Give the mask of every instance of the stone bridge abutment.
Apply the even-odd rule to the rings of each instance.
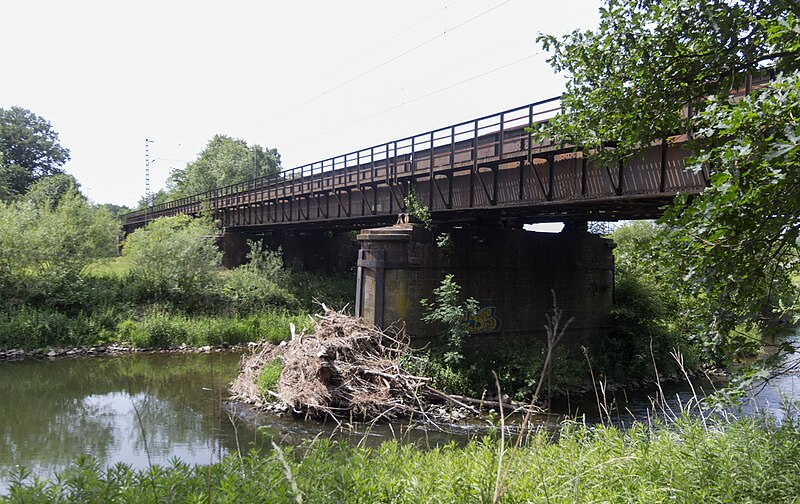
[[[484,337],[544,335],[545,314],[553,309],[553,292],[563,312],[563,322],[574,317],[567,332],[571,341],[584,341],[609,329],[614,289],[613,242],[580,229],[554,234],[505,229],[464,227],[450,229],[446,234],[429,232],[420,224],[402,224],[389,227],[363,230],[357,237],[361,245],[358,262],[356,311],[366,320],[380,326],[401,320],[410,336],[424,340],[433,336],[437,328],[422,322],[423,310],[419,300],[434,298],[433,291],[449,273],[461,287],[461,298],[474,297],[479,303],[479,312],[467,322],[472,335]]]
[[[419,223],[405,223],[392,226],[351,231],[273,231],[257,235],[229,230],[224,231],[220,242],[226,267],[234,267],[246,261],[248,239],[260,240],[271,250],[282,249],[285,264],[322,274],[356,270],[355,312],[372,324],[385,327],[393,323],[403,323],[410,337],[425,342],[441,329],[421,321],[424,314],[420,299],[434,300],[434,291],[449,273],[461,288],[461,301],[471,296],[479,302],[479,312],[467,321],[473,342],[490,341],[497,337],[516,342],[515,337],[544,336],[545,314],[553,310],[553,293],[563,313],[563,323],[572,318],[566,337],[573,342],[591,341],[592,336],[605,333],[611,326],[610,314],[614,295],[613,241],[588,233],[581,223],[569,225],[559,234],[469,225],[438,228],[432,232]]]

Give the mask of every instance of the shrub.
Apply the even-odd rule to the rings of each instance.
[[[78,346],[93,342],[96,336],[88,319],[83,315],[73,318],[57,312],[38,310],[27,306],[6,311],[0,311],[0,348],[13,348],[36,349],[52,346]]]
[[[425,313],[421,320],[430,323],[438,324],[442,329],[440,333],[440,341],[446,350],[443,356],[445,364],[457,364],[463,357],[461,352],[464,338],[469,334],[465,320],[477,311],[478,303],[472,297],[462,303],[459,299],[460,287],[453,279],[453,275],[446,275],[439,287],[435,288],[433,292],[435,299],[432,303],[426,299],[419,300]]]
[[[186,215],[158,219],[142,229],[136,231],[126,238],[123,253],[130,263],[130,279],[137,289],[140,300],[165,302],[190,310],[213,305],[215,287],[221,267],[221,255],[215,242],[216,228],[204,219],[195,219]]]
[[[223,289],[224,296],[232,309],[239,313],[251,313],[263,311],[270,308],[281,307],[291,309],[297,308],[299,303],[296,297],[267,276],[255,269],[242,266],[225,274]]]
[[[638,379],[654,375],[653,358],[660,373],[668,373],[677,370],[677,364],[670,353],[677,349],[684,354],[686,366],[690,368],[699,364],[699,354],[696,348],[667,324],[668,313],[663,304],[659,289],[654,285],[637,276],[621,274],[617,278],[615,297],[615,303],[612,309],[613,325],[612,331],[607,337],[601,338],[589,346],[589,351],[595,371],[612,380],[620,381]]]

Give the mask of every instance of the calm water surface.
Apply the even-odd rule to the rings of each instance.
[[[123,462],[141,470],[150,464],[168,464],[175,456],[189,463],[210,463],[229,453],[269,450],[272,442],[296,444],[318,437],[350,438],[376,444],[400,434],[402,426],[384,426],[367,432],[340,432],[334,424],[254,414],[248,408],[227,403],[227,387],[235,377],[240,355],[232,353],[206,354],[146,354],[12,362],[0,362],[0,494],[5,493],[11,472],[21,465],[38,477],[48,477],[65,468],[81,454],[91,454],[104,467]],[[414,439],[434,444],[460,437],[456,434],[421,430],[414,431]]]
[[[468,425],[448,426],[446,432],[418,427],[409,430],[401,425],[385,425],[369,431],[341,432],[332,424],[255,414],[248,409],[226,402],[228,386],[235,376],[240,355],[232,353],[206,354],[148,354],[0,363],[0,494],[5,493],[11,472],[21,465],[37,476],[48,477],[68,466],[78,455],[91,454],[103,467],[122,462],[140,470],[150,464],[167,464],[176,457],[190,463],[210,463],[229,453],[268,450],[273,442],[295,444],[318,437],[350,438],[361,443],[376,444],[402,435],[403,439],[430,446],[452,441],[460,442],[486,431],[488,422],[477,420]],[[796,401],[800,390],[800,375],[791,370],[753,390],[750,399],[738,411],[739,415],[764,410],[779,419],[784,417],[786,401]],[[635,393],[609,395],[607,402],[616,407],[612,417],[617,423],[626,424],[634,418],[644,421],[659,414],[652,411],[651,396],[655,397],[655,389]],[[562,413],[585,414],[589,422],[598,421],[596,402],[593,396],[553,405]],[[693,393],[686,384],[664,385],[664,394],[674,410],[691,399]],[[540,419],[544,428],[556,429],[561,417],[554,415]],[[694,386],[700,395],[712,389],[708,383],[697,382]],[[800,335],[794,335],[795,344],[800,343]],[[797,361],[799,356],[793,356],[789,363]]]

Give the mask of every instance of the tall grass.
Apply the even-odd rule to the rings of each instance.
[[[153,310],[137,321],[129,319],[120,324],[118,330],[118,339],[137,347],[165,347],[183,344],[194,346],[233,344],[265,340],[275,343],[285,340],[290,336],[289,324],[293,323],[300,329],[310,326],[310,318],[303,314],[292,314],[282,311],[270,311],[248,316],[204,316],[200,315],[190,316],[157,310]]]
[[[90,459],[82,458],[51,482],[26,480],[24,470],[18,471],[5,500],[13,502],[297,502],[298,496],[305,502],[464,502],[491,502],[494,490],[498,440],[486,437],[459,447],[453,444],[428,449],[388,442],[376,448],[352,447],[321,441],[304,448],[283,447],[283,454],[231,456],[209,467],[191,466],[175,460],[170,465],[137,472],[121,464],[104,470]],[[670,427],[639,425],[624,431],[612,427],[592,428],[576,422],[565,423],[556,439],[546,431],[529,436],[524,446],[516,449],[503,494],[504,502],[793,502],[800,493],[800,449],[800,427],[791,422],[780,426],[757,420],[739,420],[707,426],[695,419],[683,417]],[[151,491],[150,475],[156,479],[156,495]]]

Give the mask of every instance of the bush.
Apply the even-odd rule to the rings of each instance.
[[[52,346],[78,346],[93,343],[96,337],[91,322],[83,315],[73,318],[57,312],[38,310],[27,306],[6,311],[0,311],[0,348],[42,349]]]
[[[435,298],[433,302],[423,299],[419,301],[425,313],[421,320],[438,325],[441,329],[439,336],[442,346],[446,349],[443,355],[444,363],[456,365],[463,358],[462,351],[463,340],[470,334],[465,321],[477,311],[478,302],[471,297],[462,303],[459,299],[460,287],[453,279],[453,275],[446,275],[439,287],[435,288],[433,292]]]
[[[213,306],[216,295],[215,290],[221,268],[221,255],[215,242],[218,230],[205,219],[194,219],[187,215],[157,219],[145,227],[134,232],[126,238],[123,253],[130,264],[130,279],[138,294],[139,301],[166,302],[186,310],[193,310]]]
[[[658,288],[639,277],[622,274],[617,277],[615,296],[615,303],[612,309],[613,327],[609,335],[588,346],[595,372],[614,381],[625,381],[654,376],[653,359],[661,373],[670,373],[677,370],[677,364],[671,354],[676,349],[684,355],[686,368],[692,369],[699,364],[699,351],[667,323],[668,313],[662,301],[662,297]]]
[[[69,193],[62,196],[57,204],[47,200],[38,205],[31,201],[21,201],[14,203],[0,203],[0,303],[9,308],[29,305],[35,308],[50,308],[74,313],[87,307],[79,273],[85,266],[95,260],[113,255],[114,251],[113,242],[117,224],[105,211],[89,204],[78,193]]]

